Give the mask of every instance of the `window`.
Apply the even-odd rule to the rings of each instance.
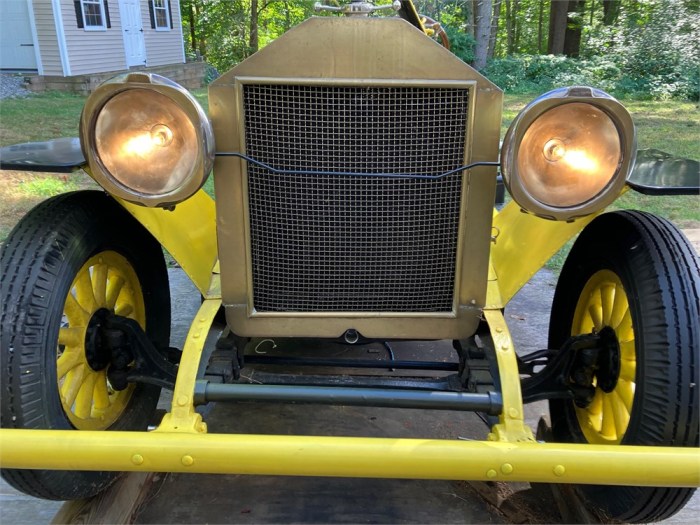
[[[76,15],[77,27],[85,29],[86,31],[97,30],[105,30],[111,27],[108,4],[107,0],[74,0],[74,4]]]
[[[170,9],[169,0],[152,0],[151,5],[152,13],[152,27],[157,30],[171,30]]]

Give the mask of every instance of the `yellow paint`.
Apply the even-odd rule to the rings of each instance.
[[[61,402],[64,412],[74,427],[81,430],[105,430],[118,420],[130,400],[135,388],[133,384],[120,391],[113,390],[108,383],[106,370],[93,370],[86,357],[85,341],[89,323],[95,313],[101,309],[107,309],[137,321],[141,327],[145,327],[146,317],[143,295],[137,274],[127,259],[115,251],[103,251],[91,257],[78,271],[67,294],[63,312],[63,323],[59,330],[56,367],[57,371],[56,378]]]
[[[636,358],[635,337],[628,298],[620,279],[615,273],[609,270],[600,270],[592,275],[584,287],[578,300],[572,326],[571,335],[600,332],[605,327],[612,328],[615,332],[619,346],[620,356],[620,373],[613,390],[607,393],[598,387],[590,404],[585,407],[575,407],[577,418],[582,431],[589,443],[604,444],[620,444],[629,424],[636,387]]]
[[[525,424],[519,373],[514,345],[501,310],[484,310],[484,316],[489,326],[497,359],[503,404],[503,409],[498,421],[488,438],[495,441],[509,442],[535,441],[530,428]]]
[[[0,467],[11,468],[177,472],[425,479],[505,480],[512,481],[689,487],[700,486],[700,451],[696,448],[646,447],[639,446],[563,444],[529,442],[515,443],[449,440],[250,435],[208,434],[2,429],[0,433]],[[141,455],[143,463],[134,464],[134,454]],[[513,468],[508,475],[502,473],[506,464]]]
[[[171,211],[160,208],[150,208],[131,203],[117,198],[118,202],[125,208],[154,236],[179,264],[202,294],[206,295],[209,290],[212,270],[217,260],[216,213],[214,200],[201,189],[195,195],[179,204]]]
[[[570,222],[552,221],[522,212],[515,202],[511,201],[493,218],[493,227],[497,235],[491,250],[491,263],[494,271],[489,277],[489,289],[487,293],[488,308],[503,308],[517,292],[567,241],[579,232],[599,214],[595,214]],[[498,281],[497,293],[494,289],[495,285],[494,278]]]
[[[200,414],[195,412],[193,403],[194,387],[201,360],[203,348],[213,320],[221,305],[221,299],[206,299],[202,304],[191,326],[186,339],[179,366],[175,387],[173,391],[171,412],[165,415],[161,424],[155,432],[161,433],[168,432],[197,433],[205,433],[207,429]]]

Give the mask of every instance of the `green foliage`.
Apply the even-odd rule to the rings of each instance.
[[[474,51],[475,41],[473,37],[467,33],[454,29],[450,27],[446,27],[445,29],[450,42],[450,50],[464,62],[469,63],[474,60]]]
[[[70,191],[74,191],[79,188],[78,184],[74,181],[66,177],[54,178],[55,177],[34,179],[20,183],[20,191],[30,196],[46,198]]]
[[[618,97],[629,97],[637,99],[660,100],[676,99],[689,100],[698,100],[698,87],[700,79],[699,69],[686,70],[673,64],[655,68],[651,67],[647,69],[629,64],[633,61],[620,63],[611,57],[594,56],[578,59],[548,55],[516,55],[491,61],[483,72],[488,78],[505,90],[515,93],[525,93],[547,91],[558,87],[574,85],[590,85],[604,90]]]

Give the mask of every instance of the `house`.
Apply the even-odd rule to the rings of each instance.
[[[128,70],[135,67],[141,68],[185,63],[185,58],[180,11],[180,0],[0,0],[0,70],[33,73],[48,77],[70,77]]]

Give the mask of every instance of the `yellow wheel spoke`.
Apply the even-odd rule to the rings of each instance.
[[[63,410],[73,426],[81,430],[96,430],[109,428],[122,417],[136,389],[131,384],[126,390],[117,392],[110,388],[105,370],[95,371],[89,365],[86,359],[86,332],[93,315],[102,307],[135,320],[144,328],[146,315],[142,287],[137,273],[127,258],[115,251],[105,250],[88,259],[76,274],[65,302],[62,324],[58,334],[57,359],[58,388]]]
[[[634,340],[634,333],[632,323],[631,312],[627,309],[620,322],[615,329],[619,342],[622,343],[628,342]]]
[[[82,349],[69,349],[64,351],[57,361],[57,377],[60,381],[66,374],[77,366],[84,363],[84,359]]]
[[[593,328],[598,332],[603,326],[603,314],[601,305],[594,303],[590,303],[588,307],[588,312],[592,320],[593,324]]]
[[[119,295],[125,283],[125,281],[121,276],[117,275],[113,275],[109,280],[107,285],[106,292],[106,306],[110,309],[114,309],[116,303]]]
[[[100,263],[95,265],[93,269],[92,279],[93,283],[93,291],[95,300],[98,307],[107,307],[106,292],[108,276],[108,265]]]
[[[612,328],[618,328],[626,314],[629,314],[629,306],[627,298],[623,288],[619,285],[616,290],[611,316],[609,324]]]
[[[614,392],[618,395],[628,414],[631,414],[633,404],[635,389],[635,383],[630,381],[625,380],[620,378],[617,383]]]
[[[615,428],[615,435],[616,439],[620,439],[624,434],[627,428],[629,422],[630,414],[623,400],[617,392],[614,390],[607,396],[610,400],[611,410]]]
[[[64,311],[70,325],[73,326],[87,326],[90,318],[90,313],[85,310],[70,292],[67,296]]]
[[[99,372],[94,387],[93,397],[94,401],[94,408],[100,410],[107,409],[110,405],[109,393],[107,387],[107,380],[105,370]]]
[[[620,353],[621,365],[625,362],[629,362],[633,368],[635,367],[636,357],[635,343],[634,339],[629,341],[619,341],[619,349]]]
[[[116,314],[121,316],[126,317],[130,316],[133,312],[134,310],[132,305],[128,303],[118,305],[115,311]]]
[[[81,347],[84,343],[85,332],[83,328],[69,327],[62,327],[59,331],[58,343],[67,347]]]
[[[613,411],[612,401],[609,395],[603,394],[603,401],[602,422],[600,434],[607,439],[615,439],[617,435]]]
[[[610,324],[615,302],[615,285],[612,283],[606,283],[600,288],[601,296],[601,304],[602,326],[609,326]]]
[[[97,373],[90,371],[85,374],[84,380],[82,383],[75,401],[75,408],[74,412],[76,416],[82,419],[85,419],[90,417],[92,411],[93,395]]]
[[[78,395],[80,389],[83,383],[83,379],[85,375],[85,370],[86,364],[81,364],[72,369],[67,373],[61,389],[61,393],[66,406],[72,407]]]
[[[623,356],[620,362],[620,370],[619,379],[629,382],[635,382],[636,378],[636,370],[635,361],[632,359],[627,359]]]
[[[79,273],[75,280],[74,284],[76,289],[76,297],[78,302],[84,310],[92,314],[97,308],[93,291],[93,287],[91,278],[88,268]]]

